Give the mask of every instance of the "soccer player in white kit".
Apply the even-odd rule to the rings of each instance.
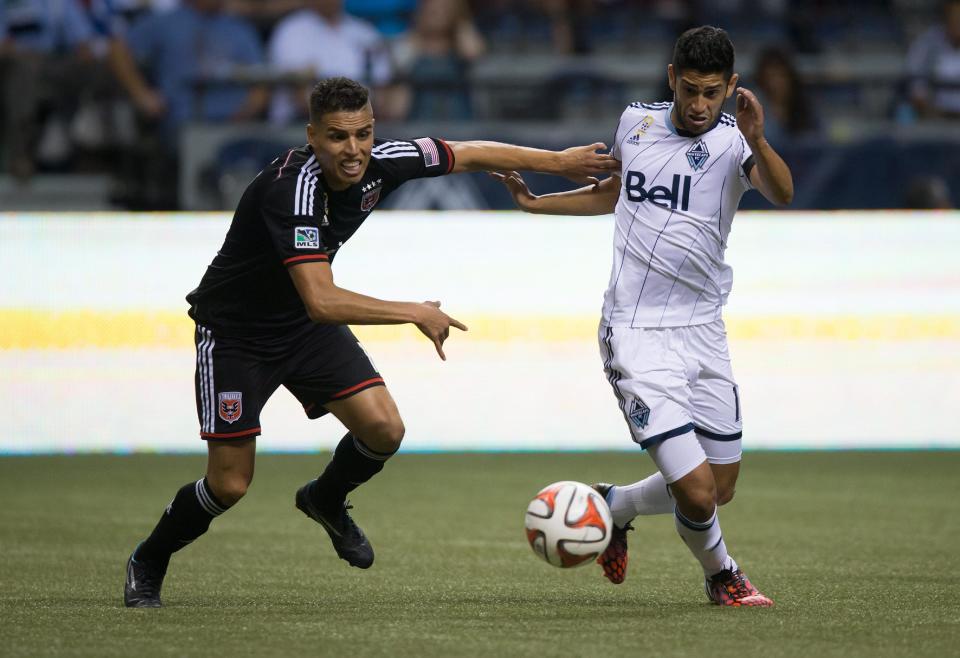
[[[675,514],[677,532],[704,569],[706,595],[716,604],[736,606],[771,606],[772,600],[758,592],[726,550],[716,509],[731,500],[739,471],[742,426],[739,392],[732,371],[721,310],[732,287],[732,270],[723,260],[733,218],[743,192],[755,188],[776,205],[787,205],[793,197],[791,171],[763,137],[763,109],[751,91],[737,87],[733,46],[724,30],[704,25],[680,35],[667,71],[673,102],[631,104],[622,114],[611,153],[622,163],[620,175],[578,190],[542,196],[533,195],[517,172],[497,172],[521,209],[534,213],[580,215],[616,214],[613,264],[599,328],[599,345],[604,368],[634,441],[650,454],[659,471],[629,486],[595,485],[609,502],[616,528],[609,548],[598,561],[612,583],[624,582],[627,560],[626,532],[637,515]],[[723,102],[736,91],[736,118],[722,112]]]

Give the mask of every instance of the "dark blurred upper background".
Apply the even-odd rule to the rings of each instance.
[[[337,75],[351,76],[373,88],[378,134],[394,137],[436,136],[448,139],[492,139],[553,148],[611,139],[620,113],[628,102],[670,99],[665,75],[674,40],[685,28],[707,23],[727,28],[735,44],[741,83],[755,90],[765,105],[768,138],[793,167],[797,191],[794,207],[805,209],[874,208],[947,208],[960,199],[960,0],[807,0],[65,0],[0,0],[0,209],[228,209],[254,174],[288,145],[305,142],[306,96],[315,79]],[[405,208],[506,208],[510,201],[497,184],[478,175],[418,182],[401,190],[388,205]],[[532,180],[537,192],[563,188],[565,182],[543,177]],[[765,207],[758,194],[746,196],[745,207]]]

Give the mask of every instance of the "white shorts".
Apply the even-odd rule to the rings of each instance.
[[[605,373],[612,386],[634,441],[645,449],[694,431],[702,451],[696,448],[701,463],[704,455],[710,463],[733,463],[741,460],[742,425],[739,392],[733,376],[723,320],[685,327],[659,328],[624,328],[599,325],[599,342]]]

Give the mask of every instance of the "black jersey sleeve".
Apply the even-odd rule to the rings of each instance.
[[[325,194],[320,187],[316,176],[305,169],[298,174],[282,177],[270,182],[263,196],[261,207],[263,219],[275,250],[284,265],[290,266],[305,262],[329,262],[326,246],[323,242],[320,226],[326,209]]]
[[[380,166],[394,177],[397,184],[416,178],[435,177],[449,174],[454,167],[455,159],[453,152],[449,145],[441,139],[427,137],[410,140],[378,140],[371,151],[371,158],[376,160]]]

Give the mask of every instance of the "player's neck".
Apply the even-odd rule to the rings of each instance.
[[[322,176],[326,189],[333,192],[339,192],[347,189],[353,184],[349,182],[338,180],[331,180],[325,171],[324,171]]]

